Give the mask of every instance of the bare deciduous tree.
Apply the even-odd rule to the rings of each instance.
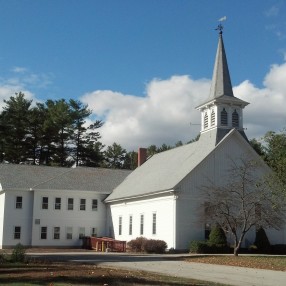
[[[243,240],[246,234],[251,228],[258,227],[279,229],[283,226],[284,222],[285,205],[282,196],[272,188],[261,171],[262,165],[256,162],[241,159],[238,161],[232,162],[232,166],[226,177],[223,185],[217,186],[212,182],[208,186],[204,186],[203,190],[205,197],[205,218],[208,223],[217,223],[225,230],[223,231],[230,233],[234,241],[234,255],[237,256]]]

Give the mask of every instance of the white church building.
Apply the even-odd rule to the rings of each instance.
[[[68,247],[81,246],[81,236],[107,236],[126,241],[142,236],[167,241],[168,248],[181,249],[188,249],[191,240],[205,240],[205,224],[200,218],[199,209],[203,203],[200,192],[201,186],[205,184],[207,178],[219,185],[230,168],[230,163],[243,157],[255,160],[262,160],[250,145],[244,132],[243,121],[243,109],[249,104],[234,96],[223,42],[222,32],[220,32],[212,82],[209,98],[197,107],[201,114],[201,133],[198,141],[157,154],[146,160],[146,149],[139,149],[139,167],[133,171],[78,167],[74,169],[40,166],[0,164],[0,248],[12,247],[18,243],[32,247]],[[286,244],[286,229],[279,231],[272,231],[267,234],[271,244]],[[254,231],[246,237],[250,244],[254,242]]]

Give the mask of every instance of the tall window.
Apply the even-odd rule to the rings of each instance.
[[[73,228],[71,227],[67,227],[66,230],[66,239],[72,239],[73,235]]]
[[[97,228],[96,227],[92,227],[91,230],[91,236],[93,237],[97,237]]]
[[[47,227],[41,227],[41,237],[40,235],[41,239],[47,239]]]
[[[235,127],[239,127],[239,116],[236,110],[232,113],[232,126]]]
[[[221,112],[221,125],[223,126],[227,126],[228,124],[227,112],[226,111],[224,107],[223,110]]]
[[[16,199],[16,209],[22,209],[22,196],[17,196]]]
[[[119,216],[119,230],[118,228],[119,235],[122,235],[122,216]]]
[[[42,209],[48,209],[48,197],[43,197],[42,200]]]
[[[79,230],[79,237],[80,239],[84,237],[85,235],[85,227],[80,227]]]
[[[55,198],[55,208],[56,210],[60,210],[61,208],[61,198]]]
[[[60,227],[54,227],[54,239],[60,239]]]
[[[208,117],[207,113],[205,113],[204,118],[204,128],[207,128],[208,126]]]
[[[155,224],[157,223],[156,219],[157,221],[156,217],[157,219],[156,213],[153,213],[152,216],[152,234],[155,235],[156,233],[156,229],[157,225]]]
[[[209,237],[211,230],[211,224],[207,223],[205,223],[205,240],[208,240],[209,238]]]
[[[214,108],[211,112],[211,126],[214,126],[215,124],[215,113]]]
[[[69,210],[73,210],[74,206],[74,199],[72,198],[68,198],[68,202],[67,209]]]
[[[86,210],[86,199],[80,199],[80,210]]]
[[[144,233],[144,216],[142,213],[140,216],[140,235],[143,235]]]
[[[132,235],[133,221],[133,217],[131,214],[129,217],[129,235]]]
[[[96,199],[92,199],[92,211],[97,211],[98,207],[98,200]]]
[[[15,226],[14,229],[14,239],[20,239],[21,237],[21,227],[19,226]]]

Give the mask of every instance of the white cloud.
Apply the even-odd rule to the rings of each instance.
[[[268,17],[276,17],[279,13],[280,10],[279,7],[274,5],[275,6],[270,7],[269,9],[265,11],[265,15]]]
[[[25,67],[13,67],[11,70],[12,72],[17,73],[24,73],[28,71]]]
[[[2,78],[0,80],[0,112],[5,105],[4,101],[15,95],[15,93],[23,92],[27,100],[33,100],[33,104],[42,100],[36,99],[34,92],[31,91],[34,90],[45,88],[52,84],[52,80],[53,76],[52,74],[38,74],[30,72],[27,68],[21,67],[14,67],[10,70],[14,73],[12,77]]]
[[[102,142],[107,145],[117,142],[129,150],[135,150],[139,147],[147,147],[152,144],[159,146],[164,143],[173,145],[179,140],[186,142],[193,138],[199,133],[200,127],[195,125],[190,126],[190,122],[195,123],[200,123],[200,114],[195,108],[209,96],[210,80],[204,79],[195,80],[187,76],[173,76],[166,80],[153,79],[146,87],[146,97],[138,97],[111,91],[103,91],[99,90],[82,96],[81,100],[91,108],[96,115],[101,117],[105,123],[100,130],[102,137]],[[256,88],[248,79],[234,88],[234,95],[250,103],[244,110],[244,125],[247,129],[246,133],[249,138],[260,138],[269,130],[278,131],[286,126],[286,114],[285,110],[286,102],[286,63],[279,65],[273,65],[265,77],[263,88]]]
[[[117,142],[129,150],[135,150],[139,147],[148,146],[152,144],[161,145],[164,143],[174,145],[178,140],[187,141],[193,138],[199,133],[199,126],[190,126],[190,122],[199,123],[200,117],[199,112],[194,109],[201,100],[207,97],[211,81],[203,79],[199,80],[194,80],[186,76],[174,76],[166,80],[153,79],[146,87],[146,97],[139,97],[108,91],[97,91],[90,93],[84,95],[81,99],[84,103],[88,104],[95,114],[104,118],[105,125],[101,128],[102,141],[107,145]]]
[[[7,84],[1,85],[0,83],[0,112],[1,112],[3,107],[7,104],[4,103],[4,100],[8,100],[11,96],[15,96],[15,93],[23,92],[25,94],[25,98],[28,100],[34,99],[34,97],[33,93],[23,87],[24,86],[18,85],[13,85]]]

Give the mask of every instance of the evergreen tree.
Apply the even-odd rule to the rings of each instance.
[[[125,161],[127,152],[126,151],[122,146],[116,143],[111,144],[113,145],[107,147],[107,149],[104,154],[105,155],[106,165],[109,169],[110,168],[122,169]]]
[[[209,237],[208,242],[209,245],[221,246],[225,246],[227,245],[227,241],[226,236],[222,228],[217,225],[213,226],[215,227],[212,227]]]
[[[30,108],[32,100],[26,100],[24,93],[20,92],[9,98],[9,100],[4,100],[5,105],[3,109],[1,116],[1,143],[2,155],[5,154],[5,160],[14,163],[19,163],[26,160],[28,152],[27,142],[28,126],[28,120],[30,112]]]
[[[267,252],[269,251],[271,246],[265,231],[261,226],[256,232],[256,236],[254,244],[257,247],[258,251],[263,252]]]

